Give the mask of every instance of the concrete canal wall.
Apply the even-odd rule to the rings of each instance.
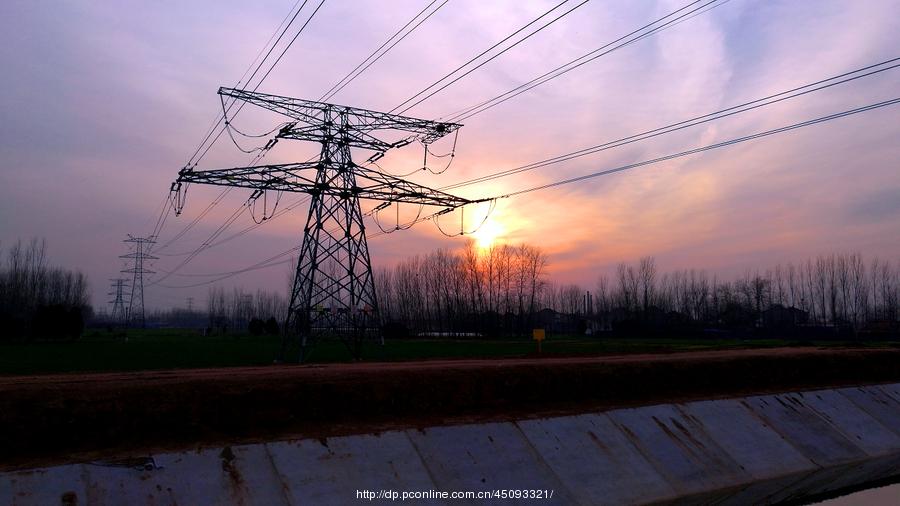
[[[86,504],[261,505],[350,504],[359,502],[357,492],[490,491],[501,489],[553,490],[550,500],[508,502],[540,504],[646,504],[650,503],[719,504],[777,503],[900,475],[900,383],[800,392],[621,409],[570,416],[493,423],[445,426],[328,438],[276,442],[153,455],[151,459],[86,463],[0,473],[0,504],[21,505]],[[446,504],[480,503],[455,500]]]

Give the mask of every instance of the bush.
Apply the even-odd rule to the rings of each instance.
[[[382,334],[385,339],[396,339],[409,337],[409,330],[403,323],[394,321],[383,324],[382,330]]]
[[[262,320],[257,318],[250,319],[248,326],[248,331],[253,335],[262,335],[266,330],[266,324]]]
[[[275,335],[279,334],[279,325],[277,321],[274,317],[270,317],[265,323],[265,327],[264,329],[265,333],[271,335]]]
[[[62,305],[47,305],[38,307],[32,319],[32,336],[38,338],[61,339],[77,339],[84,332],[84,320],[81,308],[77,307],[67,308]]]

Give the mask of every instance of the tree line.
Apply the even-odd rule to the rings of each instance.
[[[403,328],[393,329],[400,332],[488,332],[492,333],[521,332],[532,323],[534,314],[545,304],[547,255],[538,248],[526,244],[497,246],[483,251],[470,242],[460,251],[441,249],[423,256],[416,256],[401,262],[392,268],[382,268],[375,273],[376,288],[382,318],[391,331],[393,325]]]
[[[3,336],[9,339],[28,337],[33,338],[76,338],[81,335],[85,321],[91,314],[89,283],[83,273],[48,265],[46,240],[33,239],[26,243],[19,240],[7,249],[5,253],[0,249],[4,260],[0,266],[0,327]]]
[[[287,315],[287,309],[288,303],[285,297],[279,293],[260,290],[253,292],[246,292],[243,288],[237,287],[227,290],[222,287],[213,286],[208,290],[207,307],[209,329],[225,333],[229,331],[249,331],[254,334],[277,334]]]
[[[664,328],[721,328],[777,326],[832,326],[856,331],[879,327],[896,332],[900,309],[900,264],[876,258],[867,261],[860,253],[829,254],[759,270],[748,271],[730,280],[699,268],[660,272],[654,257],[645,257],[634,263],[620,263],[613,274],[600,274],[595,284],[557,284],[547,279],[548,256],[537,247],[526,245],[499,245],[481,251],[471,242],[459,251],[440,249],[428,254],[416,256],[376,272],[376,286],[382,318],[389,333],[414,334],[442,333],[521,334],[561,319],[567,331],[623,329],[630,325],[637,330],[646,330],[649,324]]]
[[[720,322],[733,312],[756,317],[773,308],[796,308],[802,312],[807,323],[822,325],[844,325],[858,329],[871,322],[896,322],[900,316],[900,264],[874,258],[868,262],[858,253],[820,255],[797,263],[778,264],[765,270],[747,271],[736,279],[724,280],[703,270],[689,269],[659,274],[654,257],[644,257],[635,265],[619,264],[613,277],[600,275],[593,295],[593,311],[604,313],[618,308],[631,313],[647,313],[653,308],[663,311],[676,312],[696,321]]]

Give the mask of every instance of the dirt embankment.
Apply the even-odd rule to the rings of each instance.
[[[315,437],[412,427],[576,413],[615,407],[900,380],[900,350],[766,349],[602,357],[435,361],[407,363],[377,363],[318,366],[287,366],[132,373],[76,374],[0,378],[0,468],[14,468],[206,444],[261,441],[296,436]]]

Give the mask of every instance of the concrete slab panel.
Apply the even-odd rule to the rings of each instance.
[[[222,471],[222,448],[212,448],[173,454],[162,454],[152,458],[158,468],[142,468],[137,462],[101,463],[85,464],[85,478],[88,488],[89,504],[109,505],[128,504],[226,504],[232,496],[228,483]]]
[[[530,442],[556,474],[577,503],[594,505],[619,504],[640,504],[674,498],[677,494],[675,490],[635,448],[617,428],[610,418],[600,413],[574,416],[516,422]]]
[[[531,490],[555,490],[551,501],[541,500],[550,504],[570,504],[572,500],[567,491],[554,472],[543,460],[516,425],[509,423],[490,423],[486,424],[443,427],[407,431],[408,436],[417,450],[439,490],[448,491]],[[518,504],[531,504],[535,499],[506,499],[503,503]]]
[[[223,460],[221,448],[213,448],[173,455],[166,454],[155,457],[156,462],[162,467],[162,473],[157,475],[163,489],[172,488],[171,496],[178,498],[178,504],[227,504],[230,496],[230,484],[222,472]]]
[[[270,443],[266,445],[280,479],[286,488],[286,495],[292,505],[318,504],[329,505],[343,505],[357,502],[357,491],[406,490],[429,490],[437,488],[431,478],[405,432],[392,431],[374,435],[364,435],[330,438],[323,440],[303,440],[288,442]]]
[[[72,504],[85,504],[87,492],[83,476],[84,469],[82,465],[67,465],[63,466],[0,474],[0,504],[15,506],[65,505],[67,500]]]
[[[900,436],[889,430],[882,424],[843,395],[833,390],[821,390],[812,392],[785,394],[784,397],[792,401],[799,401],[817,413],[857,446],[871,456],[878,456],[892,453],[900,450]]]
[[[880,385],[880,388],[885,391],[893,397],[896,401],[900,402],[900,383],[894,383],[890,384]]]
[[[698,425],[748,473],[758,481],[813,470],[817,466],[737,400],[694,401],[677,407]]]
[[[808,408],[800,398],[777,395],[747,397],[741,403],[767,422],[767,424],[810,460],[823,467],[829,467],[863,459],[868,455],[848,439],[814,411]]]
[[[151,504],[163,506],[173,506],[179,503],[175,490],[171,488],[171,479],[165,475],[165,469],[150,470],[138,469],[134,466],[99,464],[85,464],[85,480],[87,484],[87,504],[104,506],[108,505],[129,504]]]
[[[242,506],[287,506],[291,504],[287,494],[287,485],[282,482],[279,474],[265,445],[245,445],[232,447],[233,459],[229,462],[224,463],[223,470],[228,480],[233,497],[239,500],[238,504]]]
[[[837,392],[849,399],[868,414],[877,420],[888,429],[900,436],[900,403],[887,393],[876,387],[853,387],[849,388],[838,389]]]
[[[703,427],[671,405],[660,405],[647,407],[611,411],[606,413],[641,454],[655,466],[680,494],[696,494],[752,481],[752,477],[705,433]]]

